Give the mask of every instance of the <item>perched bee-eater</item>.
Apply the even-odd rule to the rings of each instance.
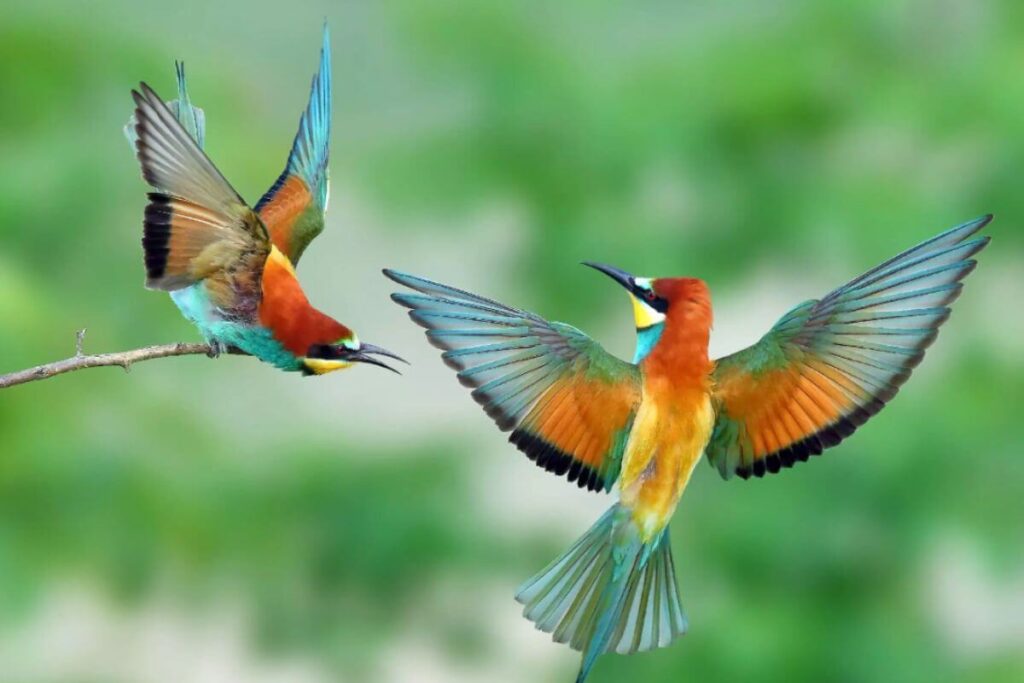
[[[235,347],[283,370],[319,374],[367,363],[394,370],[375,356],[401,359],[386,349],[360,341],[353,330],[311,306],[299,283],[294,268],[305,248],[322,231],[328,200],[328,161],[331,101],[330,39],[325,25],[320,65],[284,171],[254,208],[250,208],[202,151],[205,134],[204,112],[191,104],[185,84],[183,65],[177,65],[179,98],[168,105],[144,82],[132,94],[137,108],[126,132],[136,151],[145,181],[154,188],[145,211],[143,241],[148,288],[168,291],[185,317],[194,323],[214,350]]]
[[[426,332],[428,339],[500,429],[511,432],[510,441],[538,465],[588,489],[608,491],[618,482],[620,498],[565,554],[520,587],[516,597],[535,626],[584,654],[577,681],[584,681],[599,655],[606,652],[631,653],[666,646],[688,629],[678,591],[668,533],[668,523],[702,453],[724,478],[775,473],[841,442],[892,399],[931,344],[976,262],[972,258],[990,239],[975,235],[992,219],[989,215],[947,231],[889,260],[824,296],[796,305],[755,345],[713,362],[707,354],[713,313],[708,286],[698,278],[639,278],[612,266],[588,263],[628,290],[635,318],[638,343],[632,364],[614,357],[578,329],[446,285],[385,269],[386,276],[416,292],[391,295]]]

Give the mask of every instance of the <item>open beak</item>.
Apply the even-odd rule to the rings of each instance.
[[[625,271],[609,265],[592,262],[583,262],[583,265],[593,268],[605,274],[617,282],[628,291],[632,293],[635,287],[635,279],[633,275]]]
[[[359,349],[348,351],[343,355],[343,360],[350,362],[355,362],[371,364],[391,371],[397,374],[401,374],[398,370],[388,365],[374,356],[383,356],[397,360],[407,364],[408,362],[396,354],[382,347],[366,343],[360,343]]]

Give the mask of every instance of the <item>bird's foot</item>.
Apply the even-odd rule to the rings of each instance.
[[[207,356],[212,359],[218,358],[222,353],[226,353],[227,349],[227,346],[221,342],[216,340],[211,340],[209,343],[209,349],[207,353]]]

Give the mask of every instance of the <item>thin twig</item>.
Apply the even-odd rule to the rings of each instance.
[[[176,356],[195,355],[215,356],[215,351],[209,345],[200,343],[176,343],[151,346],[119,352],[99,354],[84,354],[83,343],[86,330],[82,329],[76,334],[76,351],[73,357],[6,374],[0,376],[0,389],[35,381],[46,379],[62,374],[87,368],[117,366],[127,371],[136,363],[147,360]],[[228,353],[245,355],[239,349],[229,348]]]

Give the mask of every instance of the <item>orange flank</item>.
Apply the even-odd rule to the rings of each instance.
[[[291,240],[295,223],[308,207],[311,200],[311,195],[307,186],[299,176],[293,175],[287,178],[274,193],[271,199],[260,208],[260,216],[267,227],[272,243],[285,254],[292,253]]]
[[[350,329],[316,309],[310,304],[297,279],[291,262],[274,246],[264,266],[262,283],[263,295],[259,310],[260,323],[273,332],[275,338],[291,352],[299,357],[304,357],[311,345],[332,343],[353,336]]]

